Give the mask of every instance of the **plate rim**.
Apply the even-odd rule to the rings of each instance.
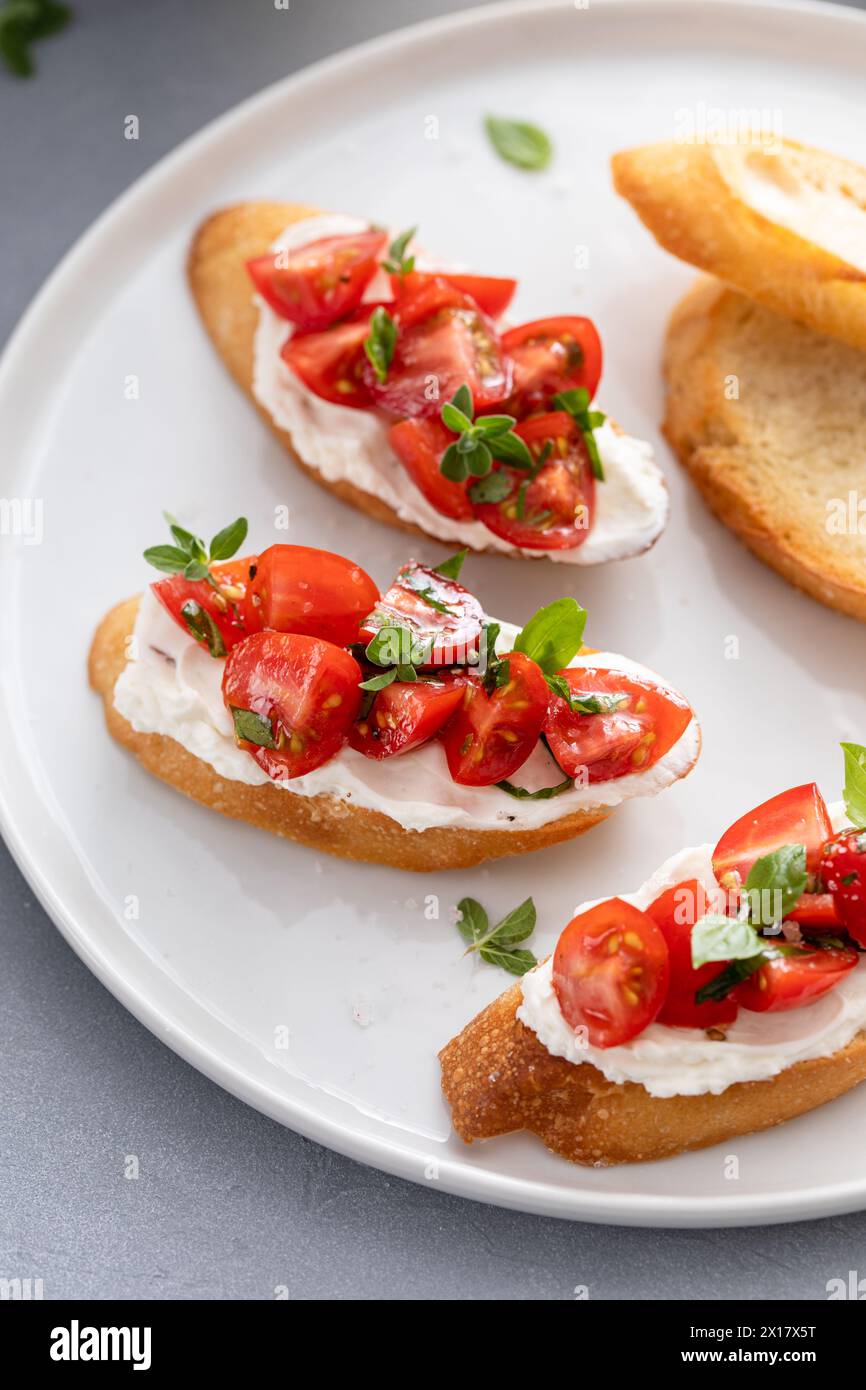
[[[15,789],[5,760],[0,760],[0,832],[25,880],[60,933],[91,972],[149,1031],[195,1068],[241,1100],[289,1128],[348,1157],[394,1175],[466,1198],[536,1214],[586,1222],[655,1227],[711,1227],[777,1223],[844,1213],[866,1207],[866,1178],[779,1194],[701,1197],[567,1189],[565,1162],[560,1182],[514,1176],[443,1153],[437,1157],[438,1182],[425,1181],[420,1151],[384,1132],[365,1132],[263,1082],[225,1053],[221,1054],[184,1022],[178,1011],[167,1009],[119,967],[56,885],[39,846],[31,843],[14,805]],[[572,7],[567,0],[507,0],[429,19],[386,33],[322,59],[261,89],[203,126],[162,157],[110,203],[83,232],[50,273],[16,325],[0,357],[0,416],[14,387],[14,378],[40,340],[54,300],[78,279],[79,270],[115,232],[116,226],[176,175],[217,147],[228,132],[258,118],[267,108],[333,77],[450,32],[474,29],[533,14],[542,18]],[[693,17],[700,10],[800,15],[864,30],[866,12],[820,0],[612,0],[592,0],[592,5],[626,14],[652,11]],[[163,976],[170,990],[199,1006],[177,983]],[[27,790],[40,795],[33,782]]]

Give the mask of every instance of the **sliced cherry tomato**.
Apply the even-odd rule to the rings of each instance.
[[[820,864],[820,872],[824,885],[831,894],[836,913],[850,935],[860,946],[866,946],[866,829],[850,829],[834,836],[823,848]]]
[[[804,893],[798,901],[793,909],[788,912],[786,919],[816,930],[840,930],[842,923],[832,893],[826,893]]]
[[[561,935],[554,952],[552,978],[559,1005],[566,1022],[574,1029],[585,1028],[588,1044],[605,1049],[625,1043],[644,1030],[657,1016],[667,994],[669,975],[669,952],[663,933],[649,915],[616,897],[575,916]]]
[[[592,467],[582,433],[567,412],[554,412],[535,417],[517,426],[514,432],[524,440],[540,469],[532,479],[525,472],[497,462],[493,470],[511,483],[505,498],[495,502],[475,502],[474,515],[495,534],[522,548],[543,550],[575,548],[587,538],[592,521],[595,493]],[[474,488],[482,492],[485,485],[482,479]]]
[[[236,645],[262,626],[260,619],[248,606],[249,569],[256,564],[256,556],[211,565],[210,573],[217,587],[205,580],[193,581],[185,579],[182,574],[171,575],[152,583],[151,589],[159,601],[183,630],[191,635],[214,656],[223,656]]]
[[[513,393],[508,403],[508,410],[520,418],[536,412],[549,410],[553,398],[558,392],[583,387],[594,397],[600,379],[602,367],[602,346],[596,329],[590,318],[567,316],[534,321],[511,329],[502,336],[502,347],[513,362],[514,378]]]
[[[459,520],[473,520],[473,508],[467,494],[467,483],[448,480],[440,471],[440,459],[454,437],[437,418],[416,418],[399,421],[389,431],[389,443],[408,474],[427,501],[441,514]]]
[[[832,833],[827,807],[816,785],[812,783],[796,787],[771,798],[737,820],[722,836],[713,853],[713,866],[716,877],[723,887],[733,889],[743,886],[755,861],[788,844],[802,844],[806,847],[807,868],[810,873],[817,874],[823,845]]]
[[[414,271],[405,276],[392,275],[391,280],[395,301],[416,293],[434,278],[443,279],[463,295],[469,296],[484,313],[494,319],[498,319],[508,308],[517,287],[517,281],[513,279],[441,272],[435,276],[425,272]]]
[[[695,969],[692,964],[691,934],[693,925],[710,908],[703,885],[697,880],[689,880],[670,888],[645,910],[661,930],[668,948],[670,964],[670,977],[667,995],[657,1016],[659,1022],[674,1026],[705,1028],[733,1022],[738,1012],[737,1002],[730,996],[720,1001],[695,1002],[695,993],[722,970],[727,962],[713,962]]]
[[[830,948],[776,957],[765,964],[734,989],[734,996],[743,1008],[757,1012],[779,1012],[807,1005],[834,987],[858,962],[858,952],[849,948]]]
[[[674,691],[662,688],[648,680],[590,666],[566,668],[560,674],[571,690],[572,697],[601,706],[597,713],[578,713],[562,697],[552,697],[544,728],[553,756],[567,775],[581,778],[590,783],[611,780],[630,773],[646,771],[669,751],[686,730],[692,718],[692,710],[685,700]]]
[[[480,643],[484,614],[477,598],[455,580],[447,578],[435,570],[411,561],[400,569],[392,585],[381,598],[362,626],[361,639],[368,643],[383,628],[408,630],[412,637],[413,651],[395,650],[383,664],[412,664],[418,667],[464,666],[471,663]]]
[[[292,335],[281,349],[281,357],[311,391],[322,398],[337,404],[355,408],[371,408],[372,400],[363,378],[363,366],[366,361],[363,344],[369,332],[369,321],[374,305],[369,305],[348,319],[324,331]]]
[[[347,651],[327,641],[305,635],[269,631],[255,634],[233,649],[226,662],[222,685],[224,702],[234,716],[237,744],[247,750],[270,777],[280,781],[302,776],[329,761],[346,742],[363,697],[358,685],[363,676],[357,662]],[[262,741],[247,736],[254,732]]]
[[[247,269],[258,292],[276,313],[289,320],[303,332],[323,330],[360,306],[366,288],[378,269],[378,258],[386,242],[386,233],[369,231],[363,233],[325,238],[307,244],[296,250],[271,252],[247,262]]]
[[[466,685],[460,706],[444,729],[442,739],[452,780],[462,785],[483,786],[509,779],[523,764],[537,745],[543,724],[549,693],[543,674],[535,662],[522,653],[513,652],[502,659],[508,669],[501,668],[505,681],[488,694],[480,680],[471,678]]]
[[[267,549],[250,567],[247,606],[257,614],[259,627],[323,638],[341,647],[359,641],[359,627],[379,598],[378,587],[360,566],[334,553],[305,546],[275,544]]]
[[[455,711],[462,698],[464,682],[447,675],[444,679],[422,680],[411,683],[394,681],[378,693],[369,712],[354,724],[350,737],[350,745],[369,758],[383,759],[409,751],[435,736]]]
[[[369,361],[362,366],[363,378],[374,402],[395,417],[438,416],[443,403],[450,399],[463,383],[470,388],[476,412],[493,407],[510,393],[512,376],[510,360],[503,355],[496,329],[473,300],[436,275],[417,292],[401,299],[394,313],[398,336],[393,358],[384,383],[379,381]]]

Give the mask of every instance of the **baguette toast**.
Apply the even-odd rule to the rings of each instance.
[[[735,1083],[722,1093],[656,1098],[637,1082],[613,1083],[589,1063],[576,1064],[551,1054],[516,1014],[522,998],[518,982],[481,1012],[440,1054],[443,1093],[451,1108],[455,1132],[467,1143],[523,1130],[534,1132],[551,1151],[573,1162],[593,1167],[656,1160],[778,1125],[838,1097],[866,1078],[866,1032],[860,1031],[846,1046],[829,1056],[799,1062],[768,1080]]]
[[[113,705],[113,692],[117,680],[126,663],[128,640],[134,629],[139,600],[130,599],[111,610],[97,629],[89,656],[90,685],[102,697],[107,728],[115,740],[134,754],[146,769],[190,798],[224,814],[316,849],[340,857],[418,871],[469,868],[489,859],[540,849],[578,836],[605,818],[612,808],[601,807],[573,812],[534,829],[482,830],[448,827],[408,830],[384,814],[325,795],[301,796],[273,783],[254,786],[225,778],[174,740],[163,735],[137,732]]]

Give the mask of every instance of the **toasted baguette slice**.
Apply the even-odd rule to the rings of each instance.
[[[866,463],[866,354],[775,314],[715,281],[701,280],[675,309],[667,334],[665,369],[668,385],[665,433],[711,509],[762,559],[792,583],[837,610],[866,622],[866,515],[852,525],[849,518],[849,494],[862,495]]]
[[[455,1132],[467,1143],[521,1130],[533,1131],[549,1149],[571,1161],[593,1167],[660,1159],[780,1124],[843,1094],[866,1078],[866,1032],[859,1032],[847,1046],[828,1057],[799,1062],[770,1080],[734,1084],[719,1095],[679,1096],[659,1100],[637,1083],[612,1083],[588,1062],[578,1065],[552,1055],[516,1015],[522,996],[519,982],[487,1007],[441,1051],[442,1088],[451,1109]]]
[[[329,796],[300,796],[274,784],[251,786],[224,778],[170,737],[136,732],[113,706],[114,687],[127,659],[127,642],[134,629],[139,599],[130,599],[111,610],[97,629],[88,660],[91,687],[102,697],[108,730],[118,743],[129,749],[150,772],[186,795],[223,814],[342,858],[383,864],[421,872],[472,867],[488,859],[540,849],[576,837],[607,817],[612,807],[573,812],[533,830],[471,830],[449,827],[410,831],[385,815]]]
[[[688,144],[665,142],[615,154],[612,161],[614,184],[665,250],[722,279],[768,308],[859,348],[866,349],[866,169],[851,162],[790,141],[781,141],[775,151],[752,144]]]

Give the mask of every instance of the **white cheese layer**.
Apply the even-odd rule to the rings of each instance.
[[[862,960],[830,993],[801,1008],[775,1014],[740,1011],[734,1023],[725,1027],[726,1041],[712,1040],[705,1031],[653,1023],[629,1043],[601,1050],[582,1041],[562,1016],[552,982],[551,956],[522,979],[523,1000],[516,1013],[553,1055],[563,1057],[575,1064],[589,1062],[614,1083],[638,1082],[653,1096],[663,1098],[677,1095],[720,1094],[736,1082],[767,1080],[800,1061],[829,1055],[846,1045],[866,1024],[866,960]],[[684,850],[667,861],[636,893],[618,895],[643,910],[667,889],[689,879],[698,879],[708,892],[717,887],[711,864],[712,844]],[[835,829],[847,823],[842,806],[831,808]],[[576,909],[576,914],[593,905],[587,902]]]
[[[667,489],[650,444],[617,432],[608,421],[595,432],[606,480],[596,485],[596,512],[588,538],[574,550],[519,551],[478,522],[461,522],[444,516],[427,503],[387,443],[389,420],[376,411],[352,409],[323,400],[310,391],[279,355],[293,328],[256,295],[259,319],[255,340],[253,394],[279,427],[289,432],[297,455],[329,483],[346,481],[385,502],[403,520],[415,524],[433,538],[456,545],[533,557],[546,556],[555,562],[588,565],[635,556],[651,546],[667,523],[669,504]],[[274,245],[290,251],[318,238],[353,233],[368,226],[361,220],[341,214],[323,214],[291,224]],[[375,300],[390,291],[377,278],[368,288],[366,299]],[[418,256],[418,268],[433,269],[433,265]]]
[[[272,784],[293,795],[332,795],[348,803],[381,812],[411,831],[451,825],[468,829],[524,829],[537,827],[577,810],[615,806],[628,799],[660,792],[688,771],[697,757],[701,735],[694,718],[676,745],[650,769],[603,783],[578,786],[554,798],[537,801],[518,800],[496,787],[470,788],[452,782],[442,747],[436,740],[391,759],[373,760],[347,746],[323,766],[300,778]],[[142,598],[134,636],[133,656],[119,677],[114,690],[114,705],[136,731],[169,736],[228,779],[259,786],[271,781],[249,753],[235,745],[231,718],[223,703],[221,688],[224,660],[213,658],[172,620],[149,589]],[[531,790],[562,782],[562,773],[541,743],[516,775],[518,784]],[[591,665],[649,677],[665,689],[665,682],[645,667],[609,652],[576,658],[572,665]],[[508,651],[518,629],[503,623],[497,650]]]

